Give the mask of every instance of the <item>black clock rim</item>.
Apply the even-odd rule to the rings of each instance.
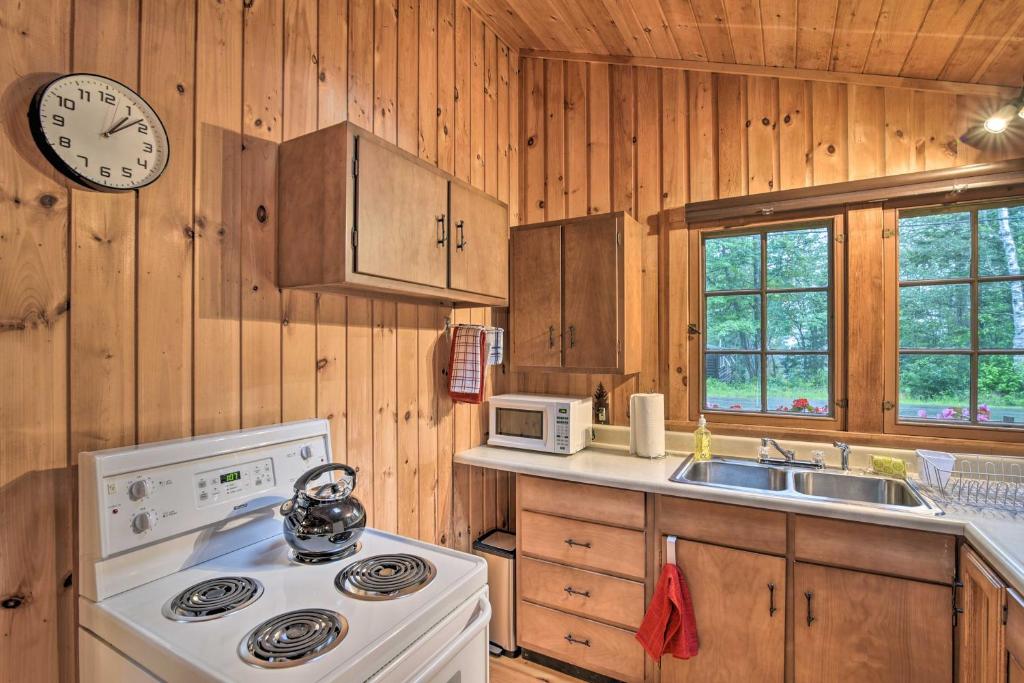
[[[137,191],[146,187],[160,179],[170,164],[171,158],[171,147],[166,128],[158,113],[149,102],[134,89],[119,81],[108,76],[91,72],[73,72],[56,77],[41,85],[36,91],[30,103],[28,114],[30,132],[37,147],[46,159],[63,175],[79,185],[91,190],[110,193]],[[160,126],[167,148],[165,161],[163,170],[153,178],[142,184],[131,188],[116,188],[98,184],[79,174],[52,149],[42,130],[40,116],[40,103],[47,91],[59,81],[78,76],[96,77],[110,81],[136,95],[149,107]]]

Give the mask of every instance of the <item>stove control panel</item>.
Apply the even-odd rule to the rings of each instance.
[[[196,474],[193,479],[193,490],[197,506],[203,507],[220,503],[226,500],[241,498],[262,491],[274,488],[275,482],[272,458],[267,458],[235,466],[224,467]]]
[[[270,506],[276,506],[291,496],[294,483],[300,475],[309,469],[328,462],[329,456],[325,438],[312,437],[295,441],[225,453],[219,455],[116,474],[102,478],[99,493],[102,555],[107,556]]]

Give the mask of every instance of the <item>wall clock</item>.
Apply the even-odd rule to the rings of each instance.
[[[34,96],[29,109],[30,128],[35,142],[48,161],[67,177],[90,189],[109,192],[139,189],[156,181],[167,166],[170,149],[166,131],[158,115],[143,98],[122,83],[94,74],[76,73],[59,77],[42,86]]]

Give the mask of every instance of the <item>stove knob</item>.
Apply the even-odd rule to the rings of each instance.
[[[134,533],[139,534],[149,530],[153,528],[155,521],[155,516],[153,512],[140,512],[133,517],[131,523],[132,529]]]
[[[129,487],[128,491],[130,499],[134,501],[137,501],[145,498],[151,494],[153,489],[152,484],[148,479],[141,479],[132,483]]]
[[[299,453],[301,458],[304,460],[308,460],[313,456],[313,452],[310,446],[306,445],[307,446],[302,446]]]

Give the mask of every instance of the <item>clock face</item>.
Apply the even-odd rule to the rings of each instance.
[[[125,85],[111,79],[91,74],[71,74],[56,79],[41,88],[36,94],[29,113],[30,126],[37,144],[50,162],[71,179],[92,189],[110,191],[138,189],[155,181],[166,167],[169,157],[169,146],[166,132],[157,114],[141,97]]]

